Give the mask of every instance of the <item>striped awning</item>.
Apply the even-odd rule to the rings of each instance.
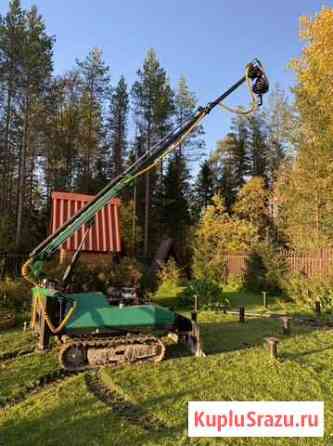
[[[121,251],[120,229],[119,220],[119,213],[120,199],[114,199],[96,214],[94,223],[91,227],[86,240],[83,246],[83,251],[100,252],[110,252],[115,253]],[[74,193],[52,192],[52,214],[51,229],[53,233],[83,207],[92,200],[95,196]],[[64,243],[62,249],[73,251],[77,249],[86,230],[85,224],[73,236]]]

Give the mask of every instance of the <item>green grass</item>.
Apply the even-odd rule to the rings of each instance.
[[[151,446],[211,445],[256,446],[333,446],[333,330],[315,331],[308,327],[293,325],[291,337],[282,336],[280,321],[269,318],[250,318],[243,324],[239,324],[236,316],[206,311],[200,313],[199,320],[206,358],[194,358],[186,355],[183,349],[173,346],[168,347],[168,359],[157,365],[127,367],[117,370],[103,369],[99,375],[115,396],[112,406],[106,405],[92,394],[86,382],[87,374],[67,378],[60,384],[54,384],[34,395],[30,395],[22,402],[0,414],[0,445],[13,446],[71,445],[76,446],[124,446],[128,444]],[[188,439],[187,434],[187,404],[188,400],[325,400],[325,439],[320,439]],[[37,353],[1,363],[0,374],[0,391],[4,398],[11,399],[29,390],[27,384],[58,368],[54,352],[43,355]],[[28,335],[16,330],[0,335],[0,348],[24,348],[30,341]],[[256,312],[262,309],[262,297],[254,294],[230,292],[234,307],[244,304],[252,311]],[[280,336],[279,360],[270,360],[264,338],[271,335]],[[155,428],[147,429],[141,420],[154,419]],[[277,297],[271,304],[275,311],[282,304]],[[120,403],[125,401],[128,412],[119,410]],[[137,417],[137,421],[129,417],[132,408]]]
[[[54,352],[48,353],[35,353],[30,355],[19,357],[14,360],[10,360],[5,362],[0,365],[0,406],[17,398],[22,396],[31,389],[39,384],[39,380],[46,375],[59,369],[58,361]]]
[[[16,328],[6,331],[0,332],[0,359],[9,353],[15,352],[19,353],[20,352],[24,352],[28,350],[32,350],[34,345],[34,338],[30,330],[25,332],[23,330],[18,328]]]
[[[260,445],[327,445],[333,430],[332,398],[333,394],[333,373],[327,366],[333,359],[333,334],[302,334],[292,339],[285,340],[280,344],[281,360],[271,362],[265,349],[261,347],[230,353],[215,354],[208,357],[199,359],[185,358],[163,363],[159,366],[133,369],[128,368],[112,372],[106,369],[102,372],[105,382],[118,388],[120,392],[148,412],[153,413],[161,422],[167,426],[175,444],[190,444],[185,442],[187,406],[188,400],[326,400],[326,440],[312,439],[256,439],[192,440],[191,444]],[[179,439],[183,437],[184,443]]]

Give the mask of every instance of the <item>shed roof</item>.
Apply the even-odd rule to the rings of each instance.
[[[94,223],[91,227],[86,240],[83,246],[83,251],[100,252],[109,252],[116,253],[121,251],[120,227],[119,222],[119,213],[120,199],[112,199],[111,202],[96,214]],[[59,192],[52,192],[52,210],[51,231],[54,232],[74,215],[83,207],[96,197],[90,195],[73,193]],[[73,251],[77,249],[86,230],[84,224],[74,235],[63,244],[62,249]]]

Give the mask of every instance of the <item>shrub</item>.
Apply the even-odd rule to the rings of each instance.
[[[229,273],[227,279],[227,286],[230,291],[240,291],[244,286],[245,278],[243,273],[239,274],[235,274]]]
[[[223,292],[223,288],[215,282],[205,279],[197,279],[189,282],[183,293],[181,301],[183,305],[189,306],[193,307],[195,300],[196,295],[198,299],[198,308],[204,308],[208,306],[217,304],[224,305],[229,304],[228,300],[224,297]]]
[[[302,273],[298,272],[290,274],[283,282],[283,289],[289,298],[293,300],[298,305],[307,307],[313,309],[316,301],[320,301],[323,310],[331,312],[333,309],[333,274],[331,273],[325,277],[316,276],[309,278]]]
[[[131,287],[137,287],[139,284],[143,274],[143,267],[136,259],[128,257],[123,257],[118,264],[113,264],[109,276],[105,277],[105,272],[101,271],[99,278],[105,280],[110,286]]]
[[[245,285],[247,288],[255,291],[264,290],[272,292],[281,292],[283,280],[287,272],[287,265],[283,257],[272,245],[265,243],[259,243],[247,260],[247,269],[245,275]]]
[[[200,221],[194,234],[193,249],[193,271],[195,278],[224,283],[227,277],[226,259],[225,254],[231,253],[248,251],[258,238],[257,229],[253,224],[245,220],[231,217],[227,212],[225,208],[223,198],[216,196],[212,200],[212,205],[208,206]]]
[[[177,265],[174,259],[170,259],[167,263],[165,263],[158,273],[158,277],[159,283],[160,285],[165,284],[171,284],[175,286],[180,286],[182,281],[182,275],[181,270]]]
[[[1,281],[0,282],[0,306],[6,309],[21,310],[25,308],[26,306],[30,306],[31,302],[31,288],[28,282],[23,279],[12,279],[8,277]]]
[[[74,291],[79,291],[88,290],[105,292],[109,286],[122,287],[137,287],[142,276],[142,266],[135,259],[127,257],[122,257],[119,262],[92,264],[81,262],[79,261],[75,267],[72,275],[71,282]],[[65,269],[65,265],[54,265],[52,268],[48,267],[48,277],[61,280]]]
[[[156,297],[164,297],[162,296],[171,297],[178,296],[181,291],[183,290],[182,285],[183,281],[182,272],[178,267],[174,259],[170,259],[161,269],[158,274],[158,288],[156,292]]]

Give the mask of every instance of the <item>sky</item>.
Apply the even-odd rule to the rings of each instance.
[[[162,67],[166,69],[172,85],[176,85],[181,75],[186,77],[191,90],[196,94],[199,104],[203,105],[212,100],[243,76],[246,63],[257,57],[262,61],[272,85],[278,84],[288,92],[295,80],[293,74],[288,68],[289,61],[301,53],[302,45],[298,37],[299,17],[303,15],[313,15],[323,6],[333,6],[333,1],[322,2],[314,0],[288,0],[251,2],[243,0],[154,0],[139,1],[135,0],[22,0],[23,7],[27,8],[35,3],[45,20],[48,32],[56,37],[54,54],[55,72],[59,74],[73,67],[76,59],[84,59],[90,50],[95,47],[101,48],[106,62],[110,67],[112,84],[116,84],[122,73],[130,87],[136,79],[136,71],[142,64],[148,49],[155,48]],[[231,115],[216,108],[207,118],[204,125],[206,133],[207,152],[213,151],[217,141],[225,136],[230,125]],[[229,105],[247,105],[249,101],[245,87],[227,101]],[[8,0],[0,0],[0,14],[5,14],[8,8]]]

